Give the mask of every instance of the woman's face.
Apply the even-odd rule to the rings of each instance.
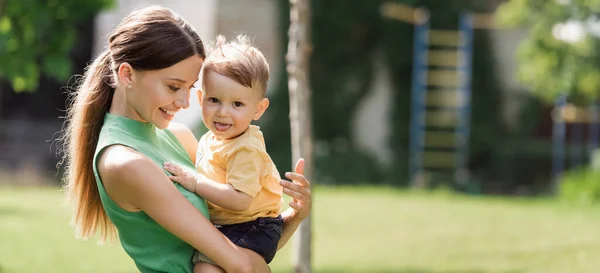
[[[184,109],[189,107],[190,90],[198,79],[203,60],[200,56],[194,55],[170,67],[158,70],[140,71],[136,69],[133,73],[133,77],[131,88],[127,88],[126,94],[128,103],[134,111],[133,115],[142,121],[150,122],[160,129],[166,128],[179,110]]]

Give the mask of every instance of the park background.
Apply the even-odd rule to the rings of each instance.
[[[594,154],[599,140],[597,101],[600,85],[600,23],[600,1],[556,0],[360,0],[310,1],[310,36],[312,47],[309,71],[314,152],[313,263],[314,272],[453,273],[598,272],[600,265],[600,173],[600,158]],[[116,243],[103,246],[77,240],[69,224],[69,210],[60,187],[63,170],[55,168],[61,157],[57,135],[62,126],[66,99],[75,81],[72,75],[81,73],[90,60],[104,48],[108,33],[131,9],[152,4],[168,6],[194,25],[206,44],[220,33],[232,39],[237,34],[248,34],[265,54],[272,68],[268,95],[272,104],[260,122],[269,152],[282,173],[291,169],[288,75],[285,68],[291,5],[286,0],[3,0],[0,9],[0,273],[31,272],[136,272],[132,262]],[[472,37],[452,53],[467,59],[450,79],[442,75],[439,84],[454,83],[459,97],[442,97],[441,101],[468,111],[447,114],[430,119],[416,115],[438,110],[419,105],[414,95],[432,96],[419,80],[447,68],[444,63],[423,68],[420,63],[424,48],[418,40],[427,34],[433,44],[435,31]],[[452,122],[451,146],[436,150],[414,142],[431,134],[427,123],[447,125]],[[196,101],[192,96],[192,107],[176,118],[200,134],[203,130]],[[279,253],[272,265],[273,272],[291,272],[292,244]],[[417,7],[427,11],[427,25],[417,20]],[[442,152],[426,161],[426,152]],[[448,44],[431,50],[453,50]],[[464,124],[468,131],[453,130]],[[472,28],[461,23],[470,18]],[[447,137],[436,140],[447,145]]]

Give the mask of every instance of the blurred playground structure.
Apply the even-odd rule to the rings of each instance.
[[[438,173],[449,173],[457,184],[468,183],[469,179],[469,150],[471,95],[471,90],[474,29],[503,29],[495,20],[495,13],[474,13],[464,12],[459,15],[458,29],[431,29],[430,24],[431,16],[428,8],[416,8],[402,4],[387,2],[382,5],[381,13],[385,16],[414,26],[413,49],[413,62],[410,134],[410,157],[409,178],[413,186],[420,187]],[[593,104],[588,107],[579,107],[567,102],[566,96],[560,96],[551,114],[553,123],[552,128],[553,151],[552,178],[556,184],[559,175],[565,170],[565,159],[568,159],[570,168],[581,166],[590,159],[593,151],[597,148],[600,135],[598,104]],[[566,138],[566,125],[570,125],[569,143]],[[584,126],[587,130],[587,136],[584,136]]]
[[[409,178],[414,187],[427,182],[425,176],[440,172],[448,172],[454,177],[455,183],[468,183],[468,152],[470,129],[471,87],[474,29],[485,29],[498,28],[493,19],[493,14],[460,13],[458,30],[430,29],[430,14],[427,8],[415,8],[401,4],[387,2],[382,5],[381,12],[385,16],[414,25],[414,35],[412,88],[410,134],[410,157]]]

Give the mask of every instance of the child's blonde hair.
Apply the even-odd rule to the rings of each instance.
[[[261,92],[261,96],[265,96],[269,74],[269,66],[264,56],[257,48],[253,47],[247,36],[243,35],[238,35],[235,40],[227,42],[224,36],[219,35],[214,44],[209,50],[209,54],[205,60],[201,74],[203,79],[209,71],[220,74],[244,86]]]

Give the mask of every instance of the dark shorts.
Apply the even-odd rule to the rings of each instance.
[[[252,250],[263,257],[268,265],[274,257],[277,250],[277,246],[281,236],[283,228],[283,220],[281,216],[274,218],[259,218],[253,221],[229,225],[215,225],[221,232],[235,244],[241,247]],[[211,262],[199,257],[198,252],[195,256],[194,262]]]

